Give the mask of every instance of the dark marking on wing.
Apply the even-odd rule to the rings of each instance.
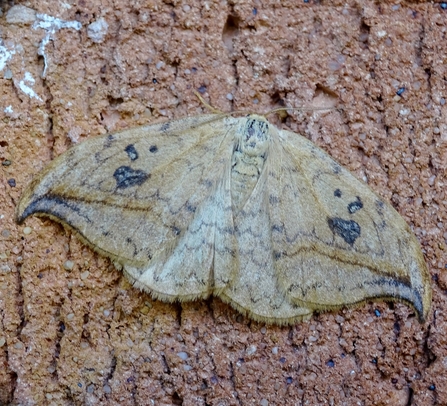
[[[156,145],[152,145],[151,147],[150,145],[149,151],[152,153],[156,153],[158,151],[158,147]]]
[[[375,224],[377,229],[382,231],[386,229],[387,228],[387,224],[386,221],[382,220],[382,221],[376,224],[377,223],[373,223]]]
[[[138,254],[140,250],[137,247],[136,243],[129,237],[126,238],[126,243],[131,246],[133,247],[133,257],[136,257]]]
[[[115,139],[113,135],[111,134],[107,136],[104,143],[104,148],[108,148],[112,146],[113,141],[115,141]]]
[[[175,236],[177,236],[181,234],[181,229],[176,226],[171,226],[171,230],[172,230]]]
[[[121,189],[122,188],[126,188],[134,186],[138,186],[144,183],[150,176],[150,175],[141,170],[135,170],[128,166],[121,166],[115,170],[113,176],[117,183],[117,188]]]
[[[188,212],[195,213],[195,212],[197,208],[197,207],[193,205],[188,202],[185,207]]]
[[[375,205],[376,203],[377,211],[380,215],[383,215],[383,211],[384,205],[383,201],[379,200],[376,200]]]
[[[329,227],[334,234],[338,235],[343,238],[346,243],[353,245],[355,241],[361,234],[361,229],[358,223],[352,220],[345,220],[341,218],[337,217],[329,218],[327,220]]]
[[[160,126],[160,131],[164,132],[168,130],[170,126],[170,123],[168,122],[165,123]]]
[[[357,200],[348,204],[347,208],[348,208],[349,213],[353,214],[354,213],[362,209],[363,208],[363,204],[360,198],[357,196],[356,198]]]
[[[279,202],[279,198],[278,197],[274,195],[270,195],[269,200],[269,201],[271,205],[276,204],[280,203]]]
[[[342,195],[342,193],[340,189],[335,189],[334,194],[334,196],[340,198]]]
[[[54,216],[64,220],[64,222],[76,229],[66,218],[65,211],[67,210],[75,213],[81,217],[83,217],[86,222],[90,224],[93,222],[76,202],[77,201],[65,199],[61,196],[47,194],[31,202],[31,203],[17,220],[21,224],[25,218],[35,213],[40,213]]]
[[[130,159],[133,161],[137,160],[138,158],[138,153],[133,144],[130,144],[126,146],[125,151]]]
[[[200,183],[202,185],[209,189],[209,188],[213,187],[213,182],[211,180],[205,179],[206,180],[201,180]]]
[[[273,224],[271,228],[271,231],[277,232],[282,234],[283,232],[284,234],[284,226],[279,224]]]
[[[332,165],[332,169],[334,174],[339,174],[341,171],[341,167],[337,163],[333,163]]]

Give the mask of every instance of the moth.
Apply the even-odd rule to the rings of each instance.
[[[22,195],[16,213],[19,224],[31,215],[48,216],[74,231],[80,239],[102,255],[109,257],[136,287],[163,301],[188,301],[215,295],[254,320],[283,325],[309,318],[314,311],[326,311],[378,299],[404,302],[413,308],[422,323],[427,317],[431,302],[429,274],[418,242],[407,224],[392,207],[315,145],[298,134],[275,127],[263,116],[252,114],[240,117],[224,114],[208,114],[120,131],[116,133],[91,138],[73,147],[53,161],[35,178]]]

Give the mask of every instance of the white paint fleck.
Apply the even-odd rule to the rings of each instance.
[[[89,25],[88,24],[87,30],[87,34],[90,39],[95,43],[99,43],[103,41],[107,33],[109,27],[106,21],[103,17],[102,17],[97,20]]]
[[[377,36],[380,38],[385,37],[387,34],[388,33],[384,30],[379,31],[377,32]]]
[[[44,70],[42,74],[43,79],[46,75],[46,71],[48,66],[48,59],[45,53],[45,48],[49,41],[53,39],[53,35],[58,31],[63,28],[70,29],[74,29],[78,31],[82,28],[82,24],[76,21],[66,21],[44,14],[36,14],[37,20],[33,25],[33,29],[43,29],[47,32],[40,44],[38,51],[39,55],[43,56],[44,60]]]
[[[34,98],[40,101],[42,101],[42,100],[31,87],[35,84],[35,80],[29,72],[25,72],[24,79],[18,82],[18,86],[23,93],[27,94],[30,98]]]
[[[6,66],[6,64],[12,57],[16,52],[14,49],[9,49],[4,46],[0,40],[0,71],[2,71]]]
[[[4,110],[4,113],[11,114],[13,113],[13,109],[11,105],[7,106]]]

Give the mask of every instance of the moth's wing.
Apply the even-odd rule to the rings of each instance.
[[[187,298],[207,295],[212,285],[210,263],[229,260],[234,237],[232,231],[231,196],[223,179],[229,170],[234,141],[232,136],[235,120],[217,115],[206,115],[126,130],[112,135],[91,138],[69,150],[51,163],[32,183],[24,193],[17,209],[17,220],[22,221],[31,214],[50,216],[75,230],[84,241],[125,268],[126,272],[137,285],[148,290],[165,299],[176,299],[172,295],[180,294]],[[153,279],[161,280],[163,265],[172,257],[178,255],[175,247],[191,245],[191,252],[183,252],[183,262],[176,256],[179,274],[172,284],[176,287],[165,294],[162,287],[169,284],[169,278],[160,286],[147,286],[145,279],[139,282],[146,269],[154,270]],[[186,275],[191,275],[190,293],[176,283]],[[216,237],[215,226],[224,224],[229,233]],[[213,248],[216,243],[226,255],[213,257]],[[192,252],[198,244],[199,252]],[[215,206],[224,209],[215,212]],[[226,275],[222,274],[220,279],[225,280]]]
[[[217,293],[224,301],[228,302],[242,313],[247,314],[255,320],[271,323],[282,324],[288,324],[306,319],[312,314],[312,309],[294,303],[287,298],[278,282],[274,267],[273,246],[271,235],[269,205],[268,182],[271,154],[269,154],[266,164],[255,187],[244,206],[239,212],[235,214],[234,223],[238,254],[239,266],[227,287]]]
[[[135,286],[151,292],[155,297],[170,301],[177,300],[181,301],[207,297],[210,293],[222,290],[232,279],[239,269],[239,264],[232,212],[230,173],[231,169],[231,153],[227,152],[218,159],[226,160],[219,165],[209,166],[206,172],[207,179],[212,179],[215,184],[213,192],[204,197],[197,207],[189,224],[179,235],[177,239],[161,248],[154,256],[148,265],[144,267],[124,266],[125,273],[133,282]]]
[[[313,309],[329,309],[377,298],[403,301],[413,306],[421,320],[425,319],[430,308],[431,294],[428,271],[418,242],[407,224],[394,209],[321,150],[303,137],[288,131],[278,131],[278,136],[274,137],[276,161],[269,171],[268,186],[270,197],[270,213],[273,248],[277,277],[283,291],[292,302]]]

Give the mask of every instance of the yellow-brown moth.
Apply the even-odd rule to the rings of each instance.
[[[33,214],[50,217],[75,231],[82,240],[99,253],[112,259],[135,286],[164,301],[186,301],[215,295],[255,320],[279,324],[290,324],[309,317],[315,311],[325,311],[377,299],[405,302],[414,308],[420,321],[425,321],[430,308],[431,292],[428,271],[418,242],[407,224],[392,207],[310,141],[295,133],[277,128],[260,115],[234,117],[227,114],[210,114],[129,129],[115,134],[93,137],[70,149],[52,162],[36,177],[25,191],[17,208],[18,223]]]

